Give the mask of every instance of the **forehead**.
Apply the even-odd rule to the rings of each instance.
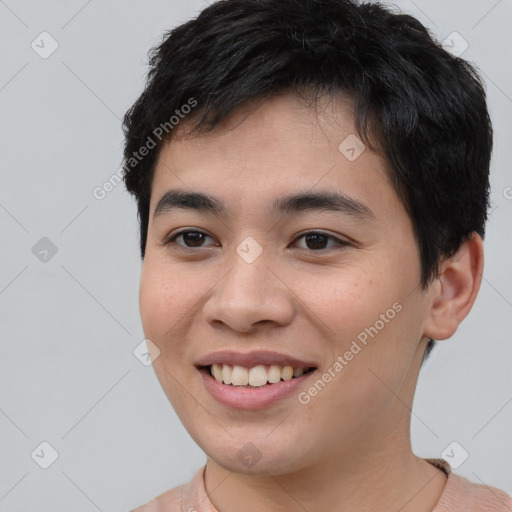
[[[291,192],[320,191],[331,191],[349,196],[363,204],[373,203],[376,207],[396,209],[397,196],[390,184],[385,160],[378,154],[365,147],[355,131],[351,102],[343,100],[319,102],[316,109],[307,105],[293,94],[285,94],[275,98],[249,103],[240,108],[210,132],[197,135],[186,135],[186,118],[183,134],[179,132],[161,148],[152,184],[151,213],[168,190],[177,188],[194,192],[203,192],[222,199],[223,203],[239,212],[253,208],[264,209],[270,214],[273,208],[268,204]]]

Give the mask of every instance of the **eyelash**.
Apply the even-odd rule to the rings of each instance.
[[[333,239],[338,247],[330,247],[319,249],[298,248],[301,250],[316,253],[329,251],[331,249],[339,250],[349,245],[349,243],[327,234],[320,231],[313,230],[301,234],[293,240],[294,243],[299,240],[309,235],[319,235],[328,239]],[[199,233],[207,237],[214,238],[209,235],[201,231],[197,230],[186,229],[170,235],[164,240],[163,245],[168,246],[172,244],[176,245],[180,250],[191,251],[202,248],[203,247],[189,247],[185,245],[176,244],[176,239],[181,236],[187,233]]]

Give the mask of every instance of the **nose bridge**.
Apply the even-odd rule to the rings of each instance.
[[[270,251],[266,251],[254,240],[249,237],[239,244],[229,261],[230,269],[224,277],[215,288],[214,292],[205,305],[205,319],[210,322],[221,322],[236,330],[243,331],[250,330],[255,323],[272,321],[278,324],[285,324],[290,321],[294,313],[293,303],[290,291],[275,276],[271,269],[272,265]]]
[[[228,276],[229,283],[227,283],[228,287],[234,287],[230,292],[241,293],[243,299],[247,294],[247,299],[256,301],[260,303],[264,302],[266,293],[271,292],[272,283],[269,282],[268,276],[270,273],[268,266],[271,265],[269,251],[258,253],[250,242],[243,242],[238,247],[235,255],[231,258],[232,270]]]

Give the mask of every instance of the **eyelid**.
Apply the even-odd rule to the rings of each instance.
[[[311,234],[316,234],[323,235],[323,236],[335,239],[340,242],[349,243],[348,240],[344,240],[342,236],[340,235],[335,235],[321,229],[309,228],[311,229],[308,229],[298,233],[294,239],[294,241],[306,235]]]
[[[315,234],[321,235],[325,237],[334,241],[335,243],[333,246],[322,249],[317,249],[317,250],[305,248],[298,248],[298,250],[305,251],[311,254],[318,254],[327,253],[334,249],[334,250],[342,248],[346,246],[350,245],[350,242],[339,235],[334,235],[319,229],[310,229],[304,231],[300,233],[294,238],[293,243],[306,236],[306,235]]]

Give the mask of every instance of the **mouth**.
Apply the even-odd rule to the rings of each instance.
[[[231,409],[246,410],[255,410],[268,408],[276,405],[298,394],[315,373],[318,368],[317,363],[301,361],[287,355],[270,352],[256,352],[245,354],[230,352],[218,352],[205,357],[196,363],[196,367],[202,377],[206,389],[210,396],[223,405]]]
[[[299,378],[316,370],[316,367],[308,367],[272,364],[270,365],[260,364],[250,367],[220,363],[215,363],[210,365],[197,367],[200,371],[208,373],[212,377],[219,383],[225,385],[240,388],[259,388],[265,386],[269,386]]]
[[[206,389],[212,398],[229,408],[243,410],[253,410],[271,407],[299,393],[301,388],[307,385],[307,381],[312,378],[319,366],[317,362],[300,360],[286,354],[270,351],[256,351],[245,353],[230,351],[220,351],[204,356],[194,364],[202,377]]]

